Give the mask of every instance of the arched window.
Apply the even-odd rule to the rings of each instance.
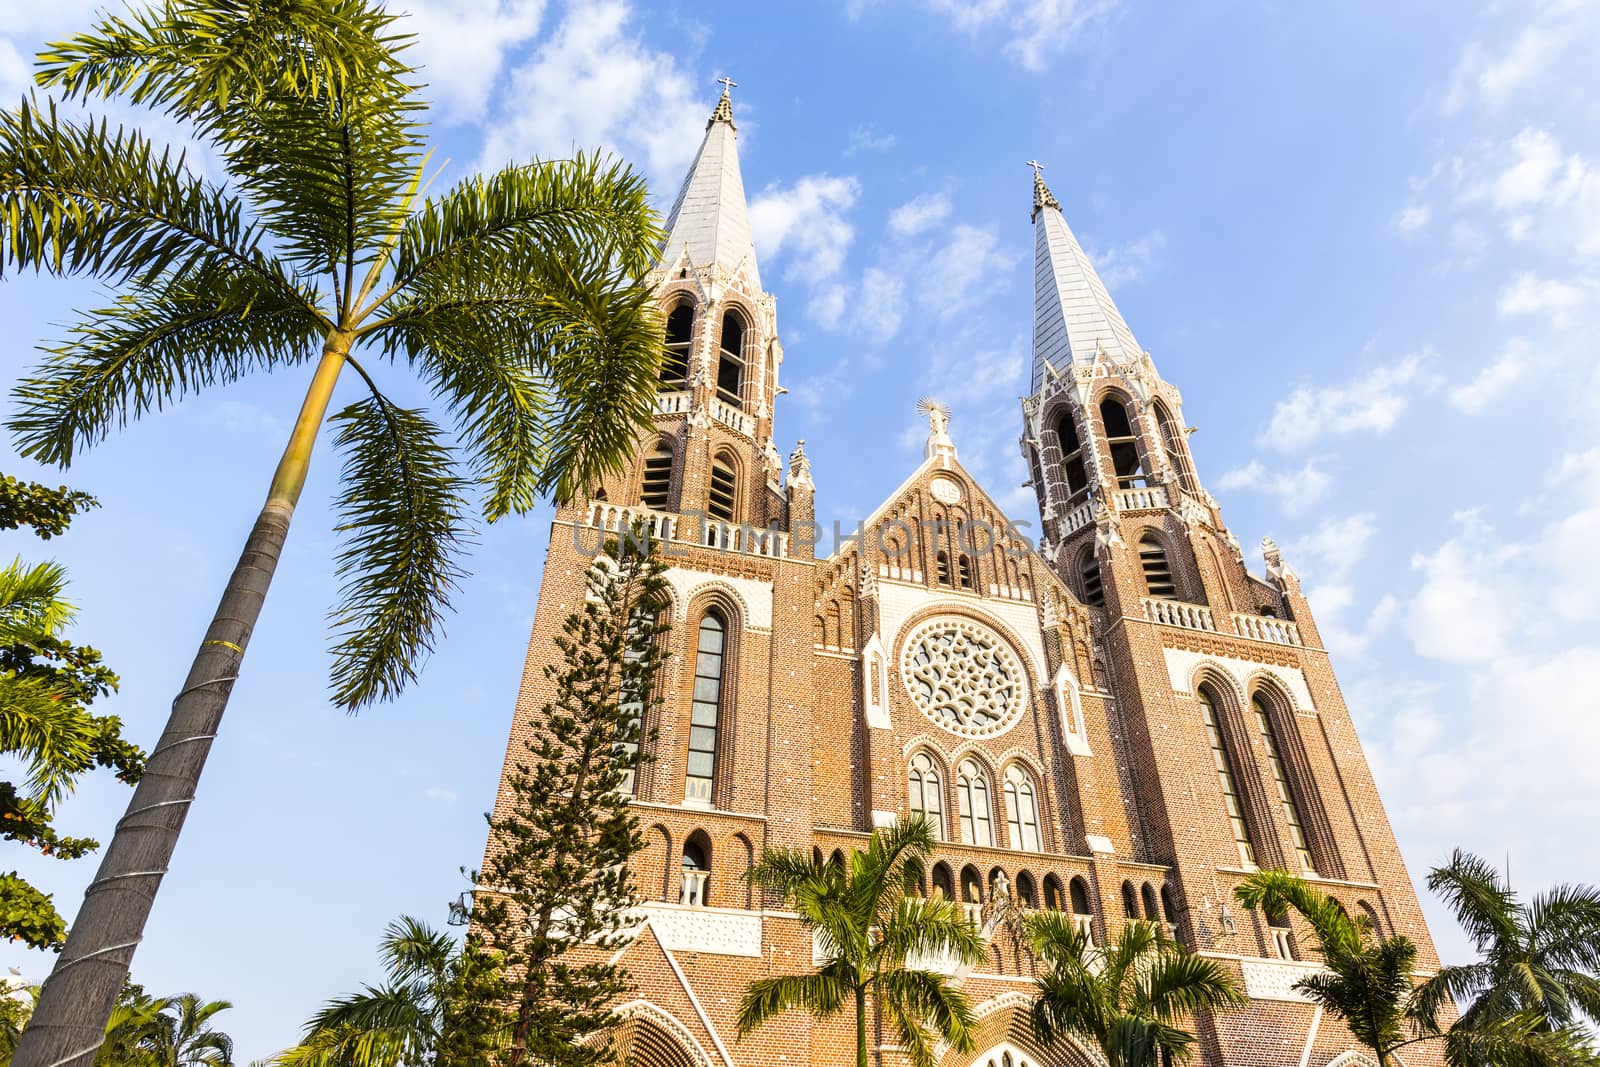
[[[936,899],[940,898],[948,900],[955,900],[953,877],[949,867],[941,862],[935,865],[932,878],[933,891]]]
[[[724,674],[726,622],[715,608],[706,611],[699,624],[688,753],[685,800],[709,804],[714,802],[720,711]]]
[[[731,459],[727,453],[719,453],[714,459],[712,464],[707,512],[712,518],[727,521],[733,521],[736,513],[737,503],[737,476]]]
[[[619,711],[626,716],[628,740],[614,741],[613,750],[619,757],[631,758],[640,748],[646,699],[649,694],[638,686],[636,678],[633,685],[625,677],[619,697]],[[652,640],[649,630],[652,620],[648,612],[636,609],[630,619],[624,658],[630,664],[639,662],[648,653]],[[625,795],[634,796],[636,791],[638,765],[623,767],[618,789]]]
[[[1143,486],[1149,484],[1140,460],[1136,434],[1133,429],[1133,418],[1128,407],[1116,396],[1106,396],[1100,403],[1101,419],[1105,432],[1118,488],[1125,489]]]
[[[1056,421],[1055,428],[1061,456],[1061,468],[1067,487],[1068,498],[1065,503],[1069,506],[1077,503],[1086,498],[1088,493],[1088,480],[1082,442],[1069,411],[1063,408]]]
[[[1124,881],[1121,888],[1122,903],[1126,917],[1131,920],[1139,919],[1139,910],[1136,891],[1130,881]]]
[[[1012,764],[1005,772],[1004,786],[1008,826],[1011,848],[1036,852],[1042,850],[1040,835],[1036,793],[1030,776],[1018,765]]]
[[[1197,693],[1202,709],[1203,719],[1222,793],[1225,812],[1236,844],[1239,862],[1246,867],[1255,867],[1256,861],[1237,786],[1237,778],[1221,732],[1216,706],[1216,698],[1208,686],[1202,685]]]
[[[1292,933],[1288,914],[1285,910],[1268,915],[1268,932],[1274,953],[1279,959],[1292,960],[1296,959],[1293,947]]]
[[[1069,889],[1074,927],[1093,944],[1093,910],[1091,906],[1087,882],[1080,876],[1074,876],[1069,883]]]
[[[961,897],[963,903],[976,904],[982,902],[982,880],[976,868],[971,865],[967,865],[961,871]]]
[[[1035,883],[1031,874],[1025,870],[1018,873],[1015,892],[1018,899],[1028,907],[1037,907],[1038,903]]]
[[[1167,407],[1158,399],[1154,404],[1154,411],[1159,427],[1168,464],[1177,475],[1183,491],[1198,495],[1199,487],[1180,430]]]
[[[1045,491],[1045,483],[1037,449],[1030,447],[1027,451],[1027,456],[1032,482],[1038,494],[1042,497]]]
[[[942,810],[942,784],[937,765],[926,752],[918,752],[910,761],[908,776],[909,808],[913,817],[923,817],[928,821],[936,837],[943,841],[945,834]]]
[[[1105,604],[1100,568],[1094,545],[1090,544],[1083,548],[1078,557],[1078,570],[1081,591],[1085,603],[1091,606],[1099,607]]]
[[[1164,544],[1153,534],[1147,534],[1140,540],[1139,553],[1141,566],[1148,594],[1153,597],[1171,598],[1176,596],[1176,588],[1169,559]]]
[[[679,304],[671,311],[667,319],[663,360],[659,374],[660,387],[664,390],[675,390],[685,388],[687,383],[689,358],[691,354],[694,313],[693,303],[685,301]]]
[[[1150,883],[1144,883],[1141,889],[1141,895],[1144,912],[1144,918],[1153,922],[1159,920],[1159,910],[1155,891]]]
[[[732,309],[724,313],[716,383],[719,397],[734,406],[742,406],[742,389],[745,369],[744,352],[745,325],[741,316]]]
[[[948,553],[940,550],[936,555],[936,577],[938,584],[946,586],[952,585]]]
[[[1382,939],[1383,933],[1377,913],[1371,904],[1365,900],[1359,900],[1357,903],[1359,911],[1364,915],[1374,937]]]
[[[971,557],[965,554],[958,555],[957,566],[960,587],[969,590],[974,589],[974,566]]]
[[[1251,704],[1259,729],[1265,755],[1272,774],[1281,806],[1289,827],[1291,839],[1299,862],[1306,873],[1314,875],[1316,871],[1314,861],[1303,828],[1294,794],[1283,763],[1271,719],[1270,709],[1261,695],[1257,694],[1252,699]]]
[[[976,763],[970,759],[962,762],[957,769],[957,786],[959,814],[963,842],[983,846],[993,846],[993,835],[989,788],[986,778]]]
[[[665,509],[668,505],[674,458],[673,446],[667,438],[659,438],[649,455],[645,458],[641,486],[641,502],[644,507],[658,510]]]
[[[702,831],[696,831],[685,843],[682,858],[682,877],[679,903],[696,906],[703,906],[708,902],[711,852],[710,842]]]
[[[1044,907],[1053,910],[1061,910],[1064,903],[1061,884],[1054,874],[1045,876],[1043,887]]]

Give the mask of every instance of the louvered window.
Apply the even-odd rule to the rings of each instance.
[[[974,566],[971,558],[963,553],[957,559],[959,581],[960,587],[969,590],[974,589]]]
[[[737,495],[737,479],[731,464],[725,456],[720,455],[713,463],[711,474],[708,507],[708,512],[712,518],[730,522],[735,518]]]
[[[1099,564],[1093,546],[1088,546],[1079,555],[1079,573],[1084,602],[1092,606],[1099,607],[1104,605],[1104,596]]]
[[[671,445],[665,440],[660,440],[645,461],[641,486],[641,502],[645,507],[658,510],[667,508],[673,467],[673,453]]]
[[[1148,592],[1153,597],[1171,598],[1176,596],[1176,588],[1169,559],[1165,549],[1159,540],[1152,536],[1144,538],[1140,543],[1139,550],[1141,566]]]
[[[1163,446],[1169,464],[1178,477],[1182,488],[1189,493],[1198,494],[1199,490],[1197,480],[1189,460],[1184,439],[1175,421],[1165,405],[1157,401],[1153,407],[1161,433]]]
[[[936,554],[936,575],[938,584],[947,586],[951,585],[951,575],[948,554],[942,551]]]

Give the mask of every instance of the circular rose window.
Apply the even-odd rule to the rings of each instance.
[[[965,619],[945,618],[926,623],[912,633],[902,652],[901,672],[909,696],[923,713],[946,730],[972,737],[992,737],[1010,728],[1024,709],[1024,671],[1007,644],[995,632]]]

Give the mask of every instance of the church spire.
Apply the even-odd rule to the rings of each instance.
[[[723,92],[707,124],[705,137],[669,214],[666,226],[668,233],[659,261],[660,268],[671,268],[685,252],[692,268],[719,267],[730,276],[743,269],[751,291],[761,291],[738,156],[730,90],[738,83],[724,77]]]
[[[1035,309],[1032,388],[1036,393],[1043,383],[1046,365],[1062,370],[1072,363],[1092,364],[1100,351],[1115,363],[1135,360],[1142,351],[1098,274],[1063,217],[1059,204],[1042,177],[1042,165],[1035,161],[1028,162],[1034,169],[1032,218],[1035,226]]]

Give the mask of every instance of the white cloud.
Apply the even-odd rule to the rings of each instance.
[[[1518,134],[1508,145],[1513,159],[1495,179],[1492,188],[1492,198],[1495,205],[1503,210],[1515,209],[1542,202],[1551,194],[1553,181],[1562,169],[1563,157],[1560,145],[1549,132],[1528,128]]]
[[[1407,609],[1406,629],[1419,655],[1449,662],[1470,664],[1505,652],[1509,618],[1499,594],[1487,580],[1486,558],[1453,538],[1431,554],[1413,556],[1413,566],[1424,573],[1424,582]]]
[[[544,0],[406,0],[394,9],[410,15],[399,23],[398,32],[416,34],[416,40],[405,54],[408,62],[422,67],[420,75],[428,83],[427,96],[441,108],[447,121],[472,121],[482,118],[489,95],[502,71],[506,55],[535,35],[544,12]]]
[[[1166,246],[1166,239],[1162,230],[1153,230],[1132,241],[1103,250],[1086,251],[1106,286],[1113,289],[1139,281],[1155,265]]]
[[[1450,87],[1441,102],[1442,109],[1447,116],[1459,113],[1475,95],[1492,106],[1502,104],[1506,97],[1548,66],[1551,59],[1563,43],[1561,37],[1551,29],[1543,26],[1533,25],[1524,28],[1503,54],[1493,56],[1482,42],[1474,41],[1465,46],[1455,69]]]
[[[949,17],[957,28],[974,33],[996,28],[1004,35],[1006,52],[1031,71],[1043,71],[1051,57],[1066,48],[1094,22],[1117,10],[1121,5],[1120,0],[929,0],[929,5],[936,11]]]
[[[1313,532],[1306,534],[1284,546],[1285,557],[1302,577],[1315,581],[1329,581],[1341,579],[1361,561],[1376,530],[1375,516],[1369,512],[1322,520]]]
[[[1408,391],[1417,381],[1423,365],[1432,353],[1427,349],[1405,356],[1396,362],[1382,365],[1346,383],[1318,387],[1300,386],[1276,406],[1268,427],[1261,436],[1262,443],[1281,450],[1294,450],[1306,447],[1323,437],[1357,431],[1386,432],[1396,423],[1408,404]]]
[[[769,186],[749,204],[749,217],[758,255],[766,262],[789,252],[785,278],[824,281],[839,272],[855,233],[844,214],[855,204],[861,190],[855,177],[818,174],[803,177],[787,188],[776,184]]]
[[[1218,489],[1223,491],[1242,490],[1256,491],[1277,497],[1284,512],[1290,515],[1301,514],[1323,499],[1331,485],[1330,477],[1319,468],[1315,460],[1310,460],[1298,470],[1270,470],[1258,461],[1225,472],[1217,482]]]
[[[848,293],[843,285],[833,284],[819,288],[806,306],[806,314],[815,323],[825,329],[831,330],[837,328],[842,320],[847,307]]]
[[[878,341],[886,341],[898,331],[903,319],[905,307],[904,284],[900,279],[879,268],[869,268],[863,275],[859,289],[859,299],[853,319],[870,337]]]
[[[952,206],[948,196],[936,193],[918,197],[899,206],[890,213],[887,226],[890,232],[899,237],[911,237],[923,232],[940,222],[950,214]]]
[[[14,106],[15,101],[25,94],[32,81],[31,65],[23,57],[10,40],[0,36],[0,101],[4,101],[6,107]]]
[[[845,155],[850,156],[866,151],[886,151],[896,143],[896,136],[892,133],[879,132],[874,126],[865,125],[856,127],[851,133],[850,140]]]
[[[1499,295],[1498,308],[1502,315],[1539,314],[1548,315],[1553,326],[1566,326],[1572,321],[1573,313],[1593,299],[1597,288],[1594,283],[1575,284],[1554,279],[1540,279],[1525,273],[1517,276]]]
[[[1393,224],[1395,229],[1402,234],[1412,234],[1426,227],[1431,220],[1432,210],[1430,206],[1424,203],[1411,203],[1396,216]]]
[[[1000,248],[998,236],[994,228],[958,224],[951,229],[947,240],[928,255],[919,273],[920,286],[917,300],[923,309],[942,319],[948,319],[979,302],[1007,281],[1016,257]]]
[[[632,26],[633,10],[621,0],[594,0],[570,5],[554,29],[527,58],[513,68],[504,91],[495,96],[506,104],[492,116],[483,151],[483,167],[494,167],[511,160],[563,157],[575,149],[607,149],[641,166],[658,195],[674,192],[702,137],[709,108],[705,93],[697,91],[676,56],[647,49]]]
[[[454,804],[459,797],[456,792],[447,788],[435,785],[427,787],[424,791],[424,797],[429,800],[445,804]]]
[[[1538,362],[1531,347],[1523,341],[1512,339],[1501,356],[1482,370],[1469,383],[1449,389],[1447,396],[1452,406],[1465,413],[1474,414],[1481,412],[1492,402],[1525,377],[1528,370]]]

